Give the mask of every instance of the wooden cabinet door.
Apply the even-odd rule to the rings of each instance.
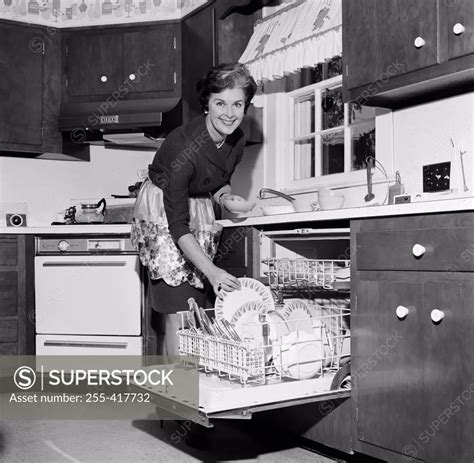
[[[114,33],[89,34],[91,32],[80,32],[70,36],[67,40],[67,92],[69,96],[81,96],[110,95],[114,92],[119,90],[119,86],[123,83],[122,76],[122,42],[120,34]]]
[[[458,275],[454,278],[448,274],[443,274],[437,281],[427,282],[424,286],[424,295],[423,337],[425,345],[424,373],[426,413],[418,435],[419,442],[427,448],[428,461],[445,462],[458,462],[471,461],[474,454],[473,434],[474,430],[474,363],[473,359],[474,345],[474,315],[473,311],[474,291],[474,275]],[[431,319],[432,310],[441,310],[445,317],[438,323],[434,323]]]
[[[356,312],[351,315],[352,355],[352,367],[351,372],[357,396],[357,437],[360,441],[399,453],[407,453],[407,461],[411,461],[407,447],[420,432],[424,417],[424,391],[422,330],[423,286],[419,282],[407,280],[395,273],[381,272],[360,272],[356,296],[357,300]],[[396,317],[396,310],[399,305],[407,307],[409,311],[408,316],[402,320]],[[423,448],[415,454],[418,459],[423,459]]]
[[[377,69],[381,74],[376,80],[383,81],[382,73],[388,74],[392,77],[398,74],[403,74],[429,66],[437,63],[437,0],[377,0],[376,13],[377,35]],[[421,38],[425,43],[420,47],[415,46],[416,38]]]
[[[39,29],[21,26],[2,24],[0,28],[0,71],[1,75],[0,84],[0,145],[5,144],[24,145],[26,149],[34,149],[42,145],[42,123],[43,109],[42,105],[43,91],[43,32]]]
[[[0,355],[30,355],[34,353],[34,314],[33,297],[34,287],[33,278],[34,240],[32,235],[2,235],[0,239]]]
[[[343,34],[344,86],[349,89],[371,83],[375,85],[369,92],[371,96],[378,93],[388,79],[398,75],[421,69],[437,63],[437,41],[438,37],[437,24],[437,0],[343,0]],[[417,37],[424,39],[424,45],[417,49],[414,42]]]
[[[130,85],[130,93],[153,92],[163,92],[173,94],[176,88],[178,67],[177,62],[177,47],[178,33],[176,24],[163,24],[155,26],[151,29],[142,31],[126,32],[123,36],[123,81]]]
[[[448,59],[451,59],[469,54],[474,53],[474,2],[471,0],[446,0],[444,3],[444,8],[440,17],[440,26],[444,29],[448,39]]]
[[[343,39],[343,66],[344,86],[348,88],[355,88],[368,83],[373,82],[377,79],[376,58],[377,54],[376,19],[376,5],[378,0],[343,0],[342,7]],[[370,67],[367,63],[371,63]]]

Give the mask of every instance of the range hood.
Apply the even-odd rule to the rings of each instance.
[[[85,144],[100,145],[111,149],[154,150],[158,149],[167,134],[181,123],[181,102],[179,97],[172,98],[123,100],[99,103],[95,102],[66,103],[61,105],[59,125],[63,138],[75,144]]]

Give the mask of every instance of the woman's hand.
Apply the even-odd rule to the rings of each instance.
[[[230,292],[241,288],[240,281],[235,277],[224,270],[218,267],[214,267],[212,271],[208,273],[207,277],[213,288],[216,295],[221,299],[221,290]]]

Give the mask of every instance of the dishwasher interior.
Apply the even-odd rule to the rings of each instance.
[[[185,416],[210,427],[210,418],[250,418],[254,412],[349,396],[351,384],[350,377],[350,241],[348,228],[304,229],[260,231],[256,234],[258,254],[260,273],[252,278],[241,278],[243,289],[248,291],[245,302],[240,305],[238,294],[228,293],[226,300],[235,299],[229,304],[216,300],[215,308],[204,310],[190,300],[188,309],[180,313],[182,325],[178,333],[181,354],[192,360],[199,371],[199,403],[191,404],[183,397],[167,397],[166,391],[150,388],[158,405],[167,410],[176,412],[178,403],[181,416],[185,415],[185,407],[195,408],[196,413]]]

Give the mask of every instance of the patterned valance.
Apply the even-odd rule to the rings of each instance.
[[[247,65],[253,77],[259,82],[277,79],[297,71],[304,67],[312,67],[321,62],[325,61],[342,54],[341,9],[341,0],[300,0],[288,7],[279,11],[274,14],[256,22],[253,34],[245,51],[239,61]]]

